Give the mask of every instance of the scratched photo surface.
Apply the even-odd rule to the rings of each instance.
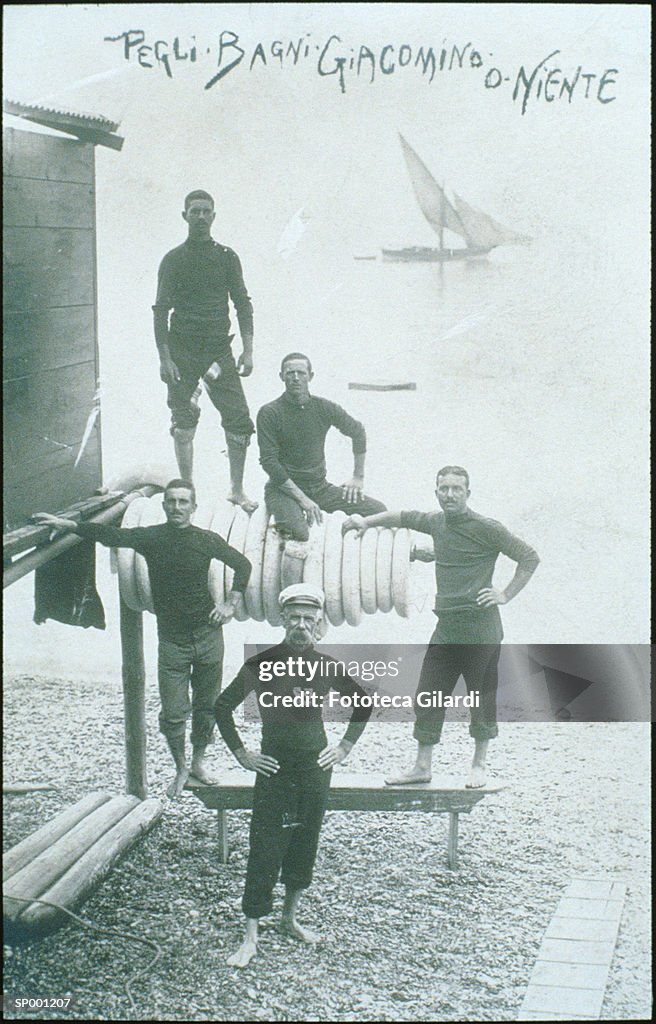
[[[152,324],[158,266],[163,254],[186,239],[182,197],[197,187],[215,196],[214,237],[238,252],[254,308],[254,372],[243,384],[252,414],[280,394],[279,363],[285,352],[306,351],[315,369],[312,391],[344,406],[368,431],[365,491],[393,509],[435,509],[434,472],[443,464],[463,464],[471,473],[471,508],[504,524],[537,549],[542,563],[529,586],[502,612],[506,641],[519,644],[645,644],[649,642],[648,358],[649,354],[649,10],[646,5],[292,4],[4,6],[4,92],[6,99],[99,115],[120,123],[121,152],[96,146],[97,285],[103,478],[107,482],[139,464],[166,463],[177,476]],[[6,614],[6,668],[12,673],[121,682],[117,586],[106,551],[98,551],[98,587],[108,616],[105,632],[33,625],[33,577],[12,586]],[[460,210],[483,211],[512,239],[480,259],[439,263],[384,260],[382,250],[437,246],[437,235],[421,212],[400,135]],[[334,643],[426,643],[433,629],[434,566],[416,563],[411,617],[380,613],[330,631]],[[194,457],[200,501],[213,502],[228,492],[228,461],[217,412],[204,395]],[[280,630],[248,620],[226,628],[225,682],[232,679],[243,658],[243,645],[277,642]],[[338,484],[352,475],[351,443],[333,430],[327,444],[328,479]],[[246,458],[246,491],[261,502],[265,480],[254,441]],[[149,686],[155,687],[156,636],[153,615],[144,620]],[[414,383],[414,391],[351,390],[348,383]],[[496,572],[502,586],[514,565],[501,557]],[[7,126],[42,130],[6,115]],[[445,245],[463,244],[451,233]]]

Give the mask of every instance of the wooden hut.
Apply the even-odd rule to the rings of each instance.
[[[4,358],[3,381],[4,413],[3,451],[5,472],[3,533],[23,524],[35,510],[58,511],[91,494],[101,484],[101,462],[98,375],[96,276],[95,145],[120,149],[123,141],[115,132],[118,125],[103,118],[6,101],[4,112],[22,120],[3,130],[4,212],[3,243]],[[30,128],[30,121],[52,131]]]

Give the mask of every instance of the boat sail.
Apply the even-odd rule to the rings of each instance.
[[[454,203],[449,200],[444,190],[437,182],[421,159],[401,134],[400,139],[413,190],[419,206],[430,225],[440,237],[440,248],[414,247],[397,250],[383,249],[384,258],[398,260],[443,261],[458,259],[468,259],[485,255],[498,245],[529,242],[529,237],[504,227],[488,215],[467,203],[454,193]],[[449,248],[444,246],[444,228],[464,239],[465,247]]]

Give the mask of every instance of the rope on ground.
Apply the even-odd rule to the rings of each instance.
[[[155,956],[146,966],[129,978],[124,984],[125,991],[130,1004],[131,1012],[137,1014],[137,1008],[132,995],[131,986],[137,979],[152,969],[162,955],[162,950],[158,943],[153,940],[116,928],[98,925],[94,922],[86,920],[67,908],[55,902],[31,897],[30,898],[14,896],[10,899],[30,904],[35,903],[50,906],[61,911],[83,926],[107,934],[112,934],[138,942],[148,946],[155,951]]]

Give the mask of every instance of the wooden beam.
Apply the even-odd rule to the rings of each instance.
[[[120,597],[120,623],[124,709],[126,774],[126,792],[144,800],[147,796],[146,737],[145,697],[145,673],[143,643],[143,613],[132,610]]]
[[[82,542],[82,538],[77,534],[69,533],[35,550],[30,552],[3,569],[3,589],[19,579],[55,558],[64,551]],[[90,518],[85,521],[100,524],[107,524],[120,516],[134,498],[144,496],[149,497],[163,488],[152,485],[145,485],[144,487],[126,494],[113,506]]]
[[[228,862],[229,848],[228,832],[227,811],[218,808],[217,813],[218,843],[218,859],[220,863],[224,864]]]
[[[37,524],[30,524],[3,535],[3,557],[13,557],[18,554],[35,547],[47,541],[51,532],[51,527]],[[55,513],[63,518],[84,519],[118,503],[123,496],[123,492],[116,492],[109,494],[97,495],[75,503],[63,510]]]

